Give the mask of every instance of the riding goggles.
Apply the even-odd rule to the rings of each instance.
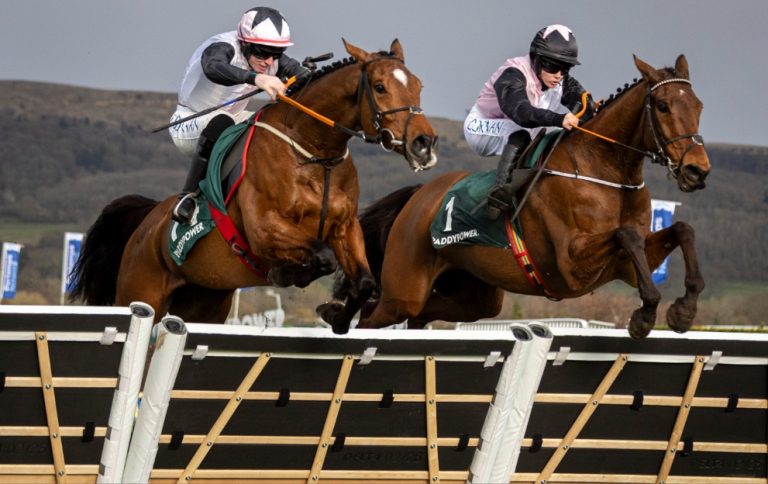
[[[252,44],[247,44],[244,49],[244,53],[246,57],[253,56],[259,59],[264,60],[271,58],[275,59],[279,59],[284,53],[285,49],[276,48],[272,49],[263,46]]]
[[[568,74],[572,66],[567,64],[558,63],[546,58],[541,57],[539,60],[539,64],[544,71],[551,74],[555,74],[559,72],[564,76]]]

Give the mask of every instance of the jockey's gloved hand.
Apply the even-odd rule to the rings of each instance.
[[[284,83],[277,77],[266,74],[257,74],[254,79],[254,85],[266,92],[273,101],[277,98],[277,93],[282,95],[285,93],[286,87]]]

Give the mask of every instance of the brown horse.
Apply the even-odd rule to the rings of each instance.
[[[612,280],[621,280],[638,288],[643,305],[632,314],[629,331],[633,338],[644,338],[655,324],[660,295],[651,278],[651,272],[679,245],[684,255],[686,293],[669,308],[666,322],[677,332],[689,330],[696,313],[698,297],[704,286],[695,251],[693,228],[681,221],[668,228],[650,234],[650,194],[643,182],[643,156],[667,166],[683,193],[703,188],[710,165],[701,137],[697,134],[702,104],[692,90],[686,58],[680,55],[674,68],[656,69],[635,57],[635,64],[643,77],[606,102],[583,127],[612,139],[610,143],[581,132],[570,133],[553,149],[547,167],[518,216],[531,260],[543,280],[541,286],[533,286],[509,249],[475,245],[450,245],[441,249],[434,248],[429,228],[447,191],[468,172],[447,173],[420,187],[401,189],[373,205],[360,217],[373,274],[380,275],[380,297],[364,309],[358,327],[377,328],[408,320],[409,327],[420,327],[431,320],[468,321],[493,317],[500,313],[504,291],[569,299],[585,295]],[[341,303],[328,303],[317,308],[320,315],[333,324]],[[337,286],[336,295],[345,293],[345,281]]]
[[[243,264],[221,235],[212,231],[197,242],[182,265],[176,266],[169,254],[170,213],[177,196],[172,196],[159,203],[139,196],[120,197],[107,206],[89,231],[76,269],[77,285],[73,295],[95,305],[127,305],[132,301],[142,301],[152,306],[159,318],[169,312],[190,321],[224,322],[235,288],[268,284],[304,286],[338,268],[355,283],[350,302],[368,298],[375,285],[365,255],[362,233],[357,218],[359,187],[357,172],[346,146],[353,135],[400,152],[414,170],[428,169],[436,163],[436,134],[419,107],[421,81],[405,67],[402,45],[395,39],[388,52],[370,53],[344,41],[347,52],[353,57],[316,71],[310,80],[289,99],[265,107],[247,152],[248,169],[226,211],[260,263],[253,266],[265,268],[262,273]],[[315,114],[313,118],[287,102],[292,99]],[[317,119],[333,120],[330,127]]]

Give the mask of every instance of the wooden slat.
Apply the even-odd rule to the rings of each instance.
[[[546,483],[579,484],[583,483],[640,484],[650,484],[656,481],[656,475],[614,474],[576,474],[554,473]],[[665,484],[766,484],[766,478],[734,477],[679,476],[670,476]],[[513,475],[510,484],[529,484],[538,482],[536,473],[519,473]]]
[[[549,481],[550,477],[566,454],[570,447],[600,403],[602,399],[625,365],[628,359],[627,354],[619,354],[611,367],[589,400],[585,405],[581,412],[537,478],[537,482],[544,482]]]
[[[427,449],[429,477],[429,482],[439,482],[440,475],[438,445],[436,383],[436,368],[434,356],[429,355],[425,357],[425,385],[426,407]]]
[[[66,474],[64,453],[61,441],[57,410],[48,343],[46,332],[35,332],[36,343],[40,373],[41,388],[43,393],[44,403],[53,459],[54,468],[57,483],[63,483]]]
[[[176,390],[171,392],[171,398],[178,399],[215,399],[227,400],[231,398],[233,391]],[[439,403],[490,403],[493,395],[471,394],[438,394],[435,399]],[[333,393],[315,392],[291,392],[291,401],[331,401]],[[344,401],[367,402],[379,402],[382,394],[362,393],[349,393],[344,395]],[[252,400],[275,401],[279,396],[279,392],[271,392],[261,391],[259,392],[248,392],[243,396],[243,400]],[[406,402],[419,403],[425,401],[425,394],[393,394],[394,400],[398,402]]]
[[[309,436],[255,435],[221,435],[216,439],[216,444],[239,445],[317,445],[322,441],[320,437]],[[359,436],[361,437],[346,437],[344,446],[404,446],[423,447],[427,445],[427,439],[423,437],[383,437],[379,436],[371,437]],[[185,434],[181,444],[199,444],[206,440],[206,435]],[[457,446],[460,438],[450,437],[437,438],[438,446]],[[172,436],[164,433],[159,440],[159,444],[167,444],[171,442]],[[467,446],[476,447],[479,442],[479,438],[470,438]],[[333,445],[336,439],[332,435],[329,439],[329,445]]]
[[[630,450],[642,450],[663,451],[668,449],[669,441],[653,440],[593,439],[575,439],[571,444],[570,448],[593,449]],[[693,451],[721,452],[732,453],[768,453],[768,444],[748,443],[713,442],[694,442]],[[562,439],[552,438],[542,439],[542,448],[556,448],[560,443]],[[522,440],[522,447],[530,447],[533,443],[532,439],[527,438]],[[684,444],[679,442],[676,450],[680,451],[684,448]]]
[[[271,356],[271,353],[262,353],[249,371],[245,376],[237,390],[232,396],[212,427],[207,436],[204,442],[201,443],[196,452],[188,464],[178,481],[180,484],[190,480],[221,433],[242,401],[242,397],[252,386],[268,362]]]
[[[548,403],[581,404],[588,402],[591,397],[589,394],[571,394],[549,393],[541,393],[536,395],[535,400],[536,403]],[[664,396],[644,395],[643,402],[643,406],[664,406],[679,407],[682,403],[683,397],[679,396]],[[728,398],[708,397],[694,397],[691,402],[691,407],[712,408],[726,408],[728,404]],[[743,399],[739,398],[737,408],[750,409],[768,409],[768,400],[764,399]],[[634,396],[630,395],[605,395],[601,404],[612,405],[629,405],[633,403]]]
[[[705,358],[701,356],[697,356],[694,361],[691,373],[687,385],[669,441],[662,464],[657,477],[656,484],[663,484],[668,482],[669,473],[675,456],[682,433],[690,411],[690,404],[696,391],[704,364]]]
[[[55,387],[60,388],[66,387],[69,388],[115,388],[117,384],[117,378],[100,378],[78,377],[53,377],[52,382]],[[37,377],[6,377],[6,387],[27,387],[38,388],[42,386],[41,378]]]
[[[48,427],[36,426],[25,427],[17,426],[0,426],[0,436],[22,436],[26,437],[33,436],[44,436],[49,435],[49,431]],[[82,435],[83,427],[59,427],[59,434],[63,437],[77,437]],[[94,436],[99,437],[104,437],[106,434],[106,427],[95,427],[94,432]]]
[[[339,413],[354,360],[353,355],[345,355],[343,359],[340,371],[337,380],[333,395],[321,434],[319,444],[316,451],[307,481],[309,483],[318,482],[320,475],[324,462],[328,447],[331,443],[331,437]]]

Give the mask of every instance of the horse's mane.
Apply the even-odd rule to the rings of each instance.
[[[358,62],[355,58],[351,56],[324,66],[318,70],[312,71],[310,75],[300,84],[295,84],[288,88],[286,92],[287,97],[295,94],[304,87],[325,76],[340,69]],[[383,51],[379,51],[374,54],[376,55],[386,57],[390,57],[392,56],[391,52]]]
[[[640,78],[634,78],[632,83],[626,83],[621,87],[617,88],[615,93],[613,93],[606,98],[598,107],[595,112],[595,116],[599,114],[608,106],[628,91],[639,84],[644,79]],[[671,77],[675,77],[676,73],[674,69],[670,67],[664,67],[666,68],[660,69]]]
[[[311,74],[301,83],[290,86],[286,91],[286,95],[289,96],[293,95],[307,85],[329,74],[349,65],[356,63],[356,59],[352,57],[349,57],[326,65],[319,69],[311,72]]]

